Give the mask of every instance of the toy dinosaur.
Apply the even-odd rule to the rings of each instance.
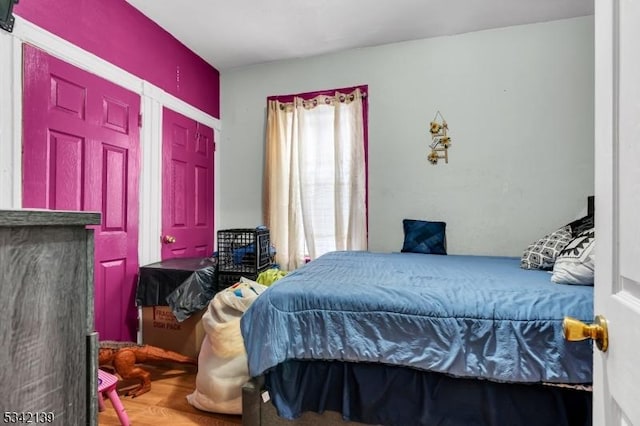
[[[175,352],[149,345],[140,345],[130,342],[124,342],[105,341],[100,342],[98,362],[100,367],[106,366],[110,366],[114,369],[116,373],[124,379],[140,379],[140,385],[126,393],[127,396],[137,397],[149,391],[151,387],[151,374],[135,364],[141,363],[170,362],[197,365],[197,360]]]

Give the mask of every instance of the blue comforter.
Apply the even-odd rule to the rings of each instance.
[[[562,333],[563,316],[568,315],[590,323],[593,316],[593,288],[552,283],[548,272],[521,269],[517,258],[474,256],[445,256],[403,253],[333,252],[325,255],[279,280],[260,296],[242,317],[241,328],[247,351],[250,376],[257,376],[286,360],[331,360],[383,363],[445,373],[458,377],[479,378],[507,382],[591,383],[592,379],[592,346],[590,342],[565,342]]]

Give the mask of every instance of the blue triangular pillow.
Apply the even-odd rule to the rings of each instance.
[[[446,255],[445,230],[446,222],[435,222],[419,220],[403,219],[404,237],[404,243],[401,251],[404,252],[430,254],[439,254]]]

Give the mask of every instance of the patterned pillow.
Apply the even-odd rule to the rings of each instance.
[[[404,237],[404,243],[401,251],[405,252],[429,254],[441,254],[446,255],[445,234],[446,222],[434,222],[418,220],[403,219]]]
[[[527,247],[522,256],[521,261],[521,268],[526,269],[552,269],[556,259],[559,254],[572,239],[571,227],[567,225],[547,235]]]
[[[594,281],[594,259],[595,233],[593,228],[584,231],[566,245],[557,258],[553,268],[553,274],[551,278],[553,282],[565,284],[570,284],[593,285]]]

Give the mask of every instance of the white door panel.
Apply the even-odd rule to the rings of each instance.
[[[640,364],[637,359],[640,352],[640,219],[640,105],[640,51],[637,44],[640,39],[640,4],[632,0],[597,0],[596,5],[596,79],[595,83],[596,151],[596,248],[595,313],[604,315],[609,320],[609,350],[605,353],[596,351],[594,355],[594,425],[640,425]]]

